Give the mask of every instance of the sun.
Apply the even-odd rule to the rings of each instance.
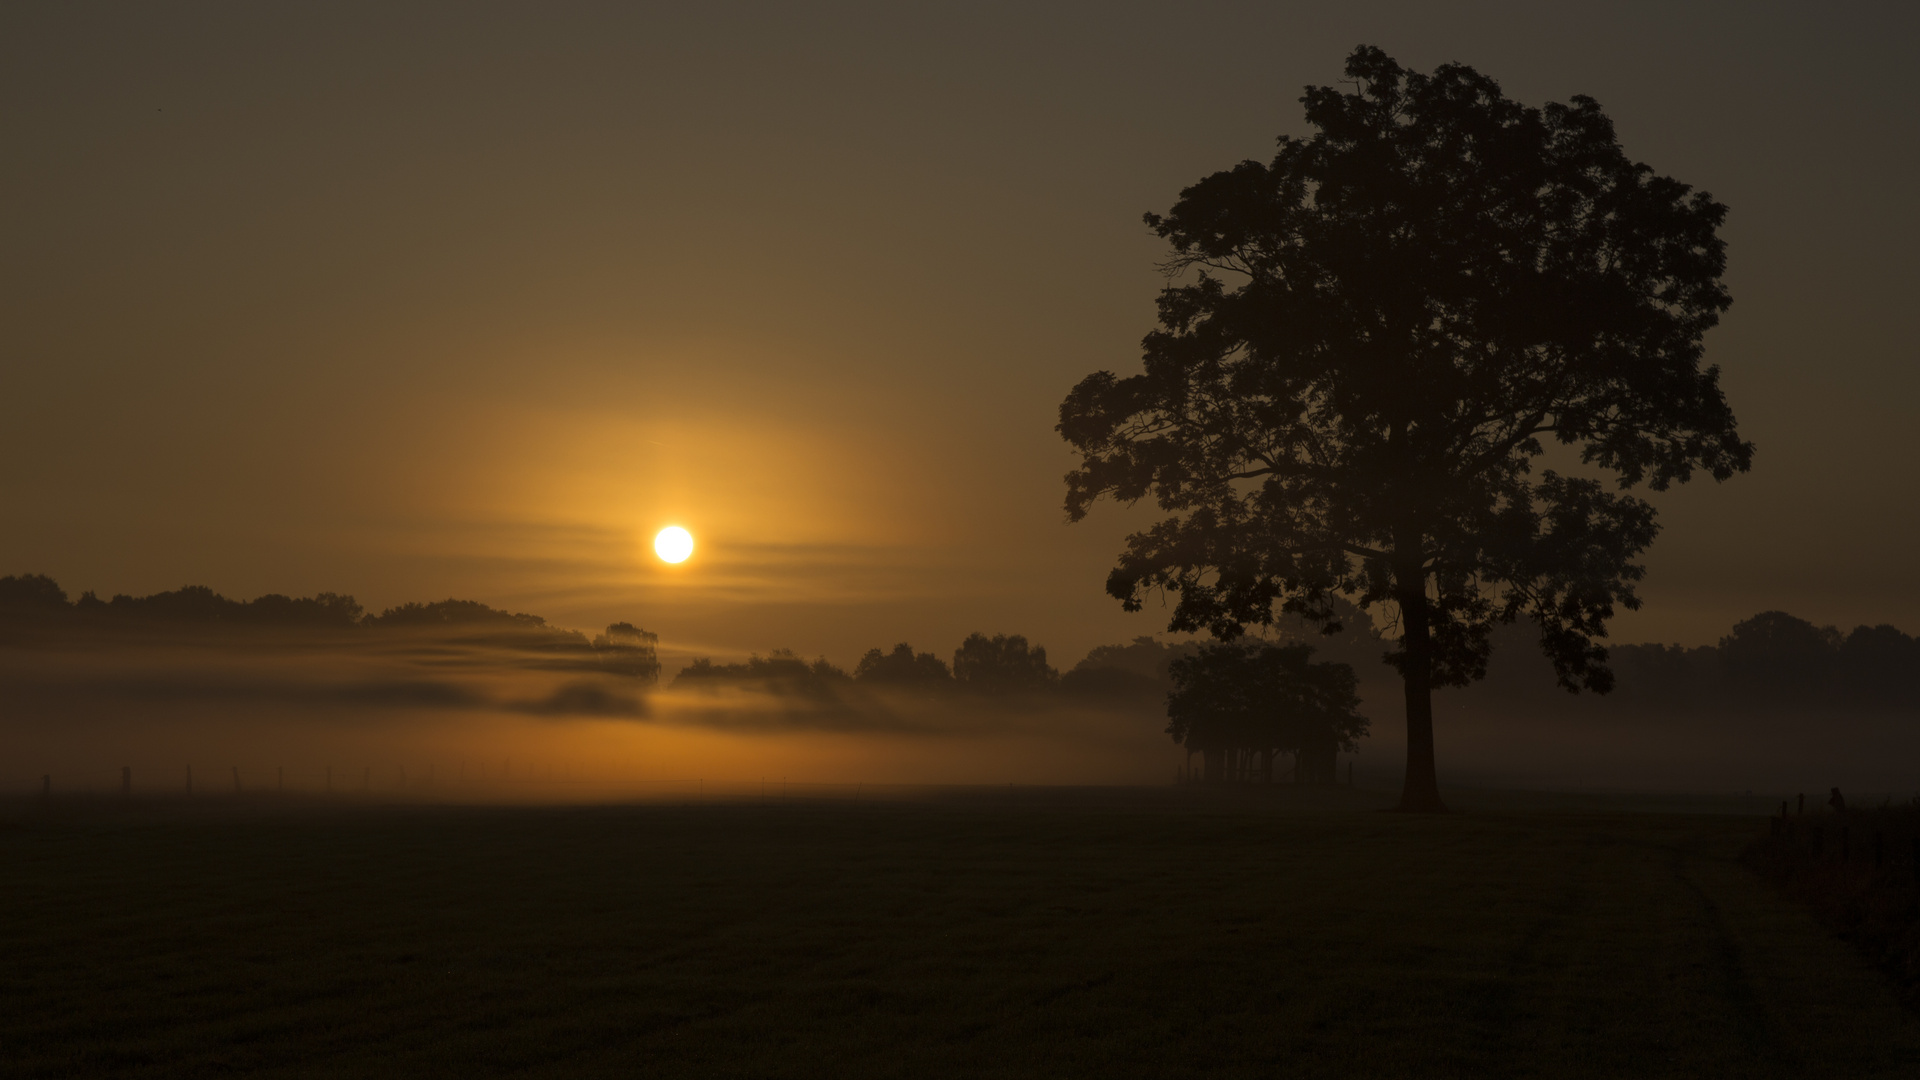
[[[669,563],[682,563],[692,554],[694,547],[694,539],[688,531],[678,526],[669,526],[658,533],[654,539],[654,549],[659,558]]]

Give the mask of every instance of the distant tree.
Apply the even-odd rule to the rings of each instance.
[[[790,649],[774,649],[765,658],[755,654],[742,664],[714,664],[710,658],[698,658],[676,675],[672,685],[712,686],[730,683],[754,683],[774,692],[815,693],[829,690],[833,685],[849,681],[847,673],[820,657],[810,664]]]
[[[0,576],[0,615],[40,615],[67,610],[69,606],[65,592],[52,577],[36,574]]]
[[[1730,683],[1740,692],[1800,696],[1831,690],[1844,638],[1834,626],[1820,627],[1782,611],[1766,611],[1738,623],[1718,644],[1719,658]]]
[[[946,663],[930,652],[915,652],[909,644],[901,642],[886,654],[877,648],[870,649],[858,663],[853,673],[854,680],[865,683],[919,686],[923,687],[950,684],[953,679]]]
[[[1133,701],[1159,709],[1171,684],[1168,666],[1175,660],[1192,654],[1200,647],[1193,642],[1163,643],[1150,636],[1138,636],[1129,644],[1097,646],[1071,669],[1061,675],[1060,684],[1064,691],[1080,696],[1120,701]]]
[[[244,606],[225,597],[204,586],[186,586],[177,590],[152,594],[143,598],[119,593],[109,601],[108,612],[117,617],[181,624],[217,624],[234,620]]]
[[[1067,480],[1068,517],[1077,521],[1103,496],[1130,503],[1150,495],[1172,516],[1131,538],[1106,586],[1131,611],[1156,587],[1177,594],[1170,630],[1207,630],[1226,641],[1284,611],[1334,625],[1331,596],[1394,607],[1400,636],[1389,658],[1404,681],[1408,754],[1401,808],[1438,811],[1431,690],[1484,676],[1490,627],[1529,614],[1563,687],[1605,692],[1613,683],[1602,638],[1617,605],[1637,609],[1638,557],[1656,535],[1654,508],[1593,479],[1534,469],[1548,439],[1572,448],[1585,469],[1661,491],[1701,470],[1720,480],[1749,468],[1753,447],[1739,438],[1714,367],[1702,368],[1702,337],[1727,306],[1722,204],[1625,157],[1599,104],[1586,96],[1536,109],[1506,99],[1495,81],[1459,64],[1424,74],[1403,69],[1377,48],[1361,47],[1346,62],[1354,92],[1311,86],[1302,100],[1313,137],[1281,139],[1271,164],[1246,162],[1187,187],[1170,213],[1145,219],[1173,247],[1166,271],[1195,277],[1164,290],[1140,375],[1092,374],[1061,404],[1059,431],[1083,456]]]
[[[263,595],[241,606],[234,616],[243,621],[261,624],[338,627],[351,627],[359,623],[364,614],[361,605],[351,596],[332,593],[322,593],[312,598],[292,598],[279,594]]]
[[[628,622],[619,622],[607,626],[604,633],[596,637],[592,645],[597,648],[619,648],[652,651],[657,647],[658,635],[639,628]]]
[[[972,689],[1040,689],[1057,681],[1058,673],[1048,664],[1045,647],[1031,646],[1023,635],[996,635],[990,638],[980,633],[973,633],[966,638],[954,654],[953,675],[957,682]]]
[[[596,636],[592,643],[593,648],[601,653],[599,666],[603,669],[651,683],[657,681],[661,668],[657,653],[658,635],[641,629],[628,622],[618,622],[608,626],[603,634]]]
[[[1859,625],[1848,635],[1840,649],[1839,672],[1850,696],[1859,701],[1882,705],[1908,705],[1920,702],[1920,641],[1891,625],[1882,624],[1874,626]]]
[[[1202,752],[1208,780],[1221,780],[1236,757],[1242,762],[1240,772],[1257,756],[1259,774],[1270,783],[1275,753],[1295,755],[1295,778],[1298,783],[1333,783],[1338,751],[1353,750],[1369,724],[1357,712],[1356,676],[1350,664],[1311,661],[1312,646],[1257,642],[1212,644],[1171,664],[1173,688],[1167,697],[1168,733],[1190,752]]]
[[[546,620],[539,616],[496,609],[476,601],[448,599],[430,603],[409,602],[386,610],[379,615],[366,617],[365,622],[371,626],[386,628],[467,626],[480,625],[514,626],[531,629],[546,627]]]
[[[1151,636],[1138,636],[1129,644],[1099,646],[1090,650],[1088,655],[1072,671],[1095,670],[1120,670],[1156,680],[1166,680],[1170,665],[1173,661],[1193,654],[1199,647],[1192,642],[1170,643],[1162,642]]]

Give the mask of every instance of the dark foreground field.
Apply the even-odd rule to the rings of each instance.
[[[1466,812],[1429,819],[1374,812],[1384,797],[1364,792],[972,792],[875,802],[513,809],[224,802],[23,806],[0,817],[6,884],[0,892],[0,1065],[9,1075],[622,1076],[1915,1076],[1920,1029],[1876,971],[1734,860],[1764,819],[1702,812],[1627,812],[1617,804],[1454,795]]]

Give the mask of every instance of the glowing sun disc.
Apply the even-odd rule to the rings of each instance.
[[[654,549],[659,558],[669,563],[681,563],[690,556],[694,548],[693,536],[686,530],[677,526],[671,526],[659,531],[654,540]]]

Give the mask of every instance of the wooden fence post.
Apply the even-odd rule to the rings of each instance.
[[[131,789],[130,766],[123,766],[121,792],[123,798],[131,795]]]

